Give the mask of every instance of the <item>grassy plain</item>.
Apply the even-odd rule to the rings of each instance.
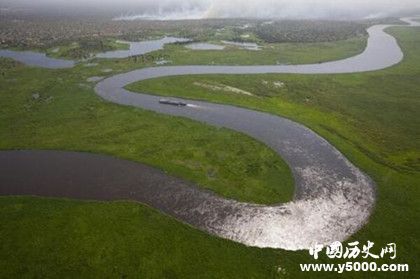
[[[316,63],[340,59],[358,54],[363,51],[366,45],[366,37],[357,37],[351,39],[333,42],[313,43],[307,43],[303,44],[295,43],[268,44],[264,43],[260,44],[263,48],[259,51],[252,51],[240,49],[233,47],[227,47],[224,51],[212,50],[190,50],[181,45],[168,45],[163,52],[166,56],[166,60],[170,60],[175,64],[202,65],[210,64],[221,65],[253,65],[286,64],[297,64]]]
[[[378,204],[370,223],[352,238],[364,244],[368,240],[376,242],[374,253],[386,243],[397,242],[398,260],[381,262],[410,264],[410,273],[392,273],[392,277],[413,278],[419,270],[419,232],[415,224],[418,219],[419,181],[418,111],[420,80],[420,29],[395,27],[392,32],[398,39],[406,55],[403,63],[390,69],[373,73],[344,75],[308,76],[287,75],[179,77],[146,81],[129,87],[157,94],[195,98],[244,106],[279,114],[303,123],[325,137],[374,179],[378,186]],[[260,202],[273,202],[289,198],[292,191],[289,172],[282,161],[271,151],[247,137],[230,131],[217,129],[186,120],[106,103],[93,95],[93,85],[84,81],[90,76],[102,75],[105,68],[122,71],[144,66],[129,59],[110,61],[98,61],[99,65],[94,67],[78,66],[74,69],[58,71],[25,68],[7,60],[2,61],[3,74],[0,78],[0,98],[3,105],[0,110],[0,149],[54,149],[77,150],[107,154],[142,162],[165,169],[170,173],[193,181],[227,196]],[[53,278],[61,277],[86,278],[301,278],[337,278],[337,273],[303,273],[299,271],[299,263],[315,262],[306,251],[295,252],[279,250],[251,248],[210,236],[178,222],[144,205],[127,202],[104,203],[22,197],[0,197],[0,277]],[[217,92],[194,85],[193,81],[224,84],[251,92],[256,96],[245,96],[223,91]],[[348,272],[342,278],[389,278],[389,273]],[[338,263],[323,257],[316,262]],[[40,93],[41,98],[33,100],[32,93]],[[216,177],[209,176],[209,171],[218,173]]]

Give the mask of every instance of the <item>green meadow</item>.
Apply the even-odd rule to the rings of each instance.
[[[166,54],[165,59],[172,61],[173,64],[204,65],[212,64],[219,65],[260,65],[283,64],[298,64],[317,63],[339,59],[352,56],[361,53],[366,45],[366,37],[355,37],[350,39],[331,42],[305,43],[275,43],[271,44],[265,43],[260,43],[261,50],[257,51],[251,51],[232,46],[227,46],[223,51],[217,50],[191,50],[184,47],[184,45],[173,44],[166,47],[163,53]],[[219,42],[214,43],[219,44]]]

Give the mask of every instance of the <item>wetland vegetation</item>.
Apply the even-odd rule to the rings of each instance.
[[[4,105],[0,110],[0,149],[59,149],[92,152],[111,155],[152,165],[230,198],[263,203],[273,203],[290,200],[293,193],[292,177],[285,163],[270,149],[239,133],[211,127],[187,120],[108,103],[98,98],[93,91],[94,83],[85,81],[92,76],[106,76],[152,65],[160,57],[168,58],[175,64],[223,64],[304,63],[333,60],[354,55],[364,49],[365,38],[358,35],[340,41],[303,44],[275,44],[273,51],[248,52],[236,49],[227,50],[231,58],[227,60],[216,52],[186,50],[183,45],[168,45],[165,49],[150,54],[147,59],[92,60],[92,65],[81,64],[72,69],[54,71],[27,67],[8,59],[0,59],[0,100]],[[418,130],[420,116],[418,110],[420,46],[420,29],[399,27],[389,30],[397,38],[405,54],[404,62],[392,68],[378,72],[343,75],[286,75],[230,76],[223,75],[163,78],[130,85],[129,89],[167,96],[177,96],[231,104],[266,111],[290,118],[309,127],[327,139],[352,161],[374,179],[378,188],[378,204],[370,223],[350,239],[360,241],[374,240],[377,247],[393,241],[398,244],[398,262],[409,263],[412,271],[406,275],[412,278],[418,267],[419,250],[418,231],[412,220],[419,220],[418,208],[420,169]],[[295,278],[300,275],[299,264],[313,261],[306,251],[297,252],[252,248],[208,235],[176,221],[145,205],[122,201],[107,203],[25,197],[0,197],[0,266],[2,277],[33,277],[54,278],[67,276],[89,278],[107,277],[192,278]],[[125,48],[112,39],[90,45],[90,39],[71,50],[72,43],[44,46],[52,56],[79,58],[103,48]],[[180,35],[212,41],[201,26],[193,28]],[[313,278],[335,278],[336,273],[312,273]],[[343,277],[354,278],[372,277],[366,273],[346,273]],[[237,39],[235,31],[227,30],[224,38]],[[251,35],[249,41],[257,41],[267,47],[271,45]],[[340,262],[322,257],[317,262]],[[122,38],[131,39],[141,36],[126,34]],[[388,273],[376,273],[377,277],[388,278]],[[150,35],[157,35],[158,31],[150,31]]]

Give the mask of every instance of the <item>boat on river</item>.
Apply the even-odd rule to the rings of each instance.
[[[187,106],[187,103],[180,101],[173,100],[167,99],[161,99],[160,98],[159,103],[164,104],[178,106]]]

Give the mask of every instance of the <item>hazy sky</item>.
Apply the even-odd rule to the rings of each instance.
[[[420,0],[0,0],[1,7],[35,7],[49,9],[70,7],[94,10],[99,9],[113,10],[116,15],[138,15],[142,17],[146,17],[166,19],[189,18],[224,17],[293,18],[362,18],[388,16],[396,13],[416,10],[420,12]]]

